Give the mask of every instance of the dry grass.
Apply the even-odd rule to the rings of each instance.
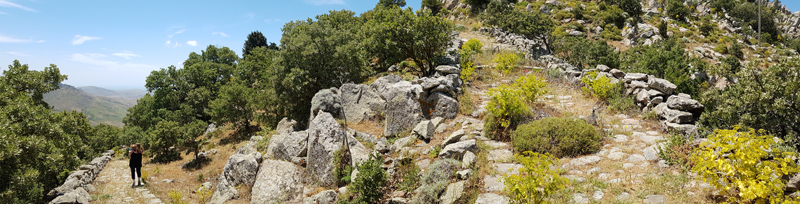
[[[347,127],[355,130],[360,132],[367,133],[373,135],[379,136],[383,135],[384,129],[384,125],[383,123],[370,120],[366,120],[356,123],[352,122],[348,122]]]
[[[143,173],[148,175],[148,184],[147,188],[160,199],[165,202],[171,201],[169,193],[175,191],[181,193],[183,200],[192,203],[200,203],[200,196],[194,192],[201,186],[203,182],[211,182],[213,187],[211,188],[212,192],[216,190],[218,179],[229,157],[235,153],[238,147],[246,143],[246,141],[221,145],[220,141],[231,136],[235,131],[224,128],[220,128],[223,130],[218,138],[212,138],[209,142],[203,149],[204,150],[217,149],[219,153],[210,156],[211,161],[198,169],[182,169],[182,165],[189,162],[194,158],[193,154],[181,153],[181,159],[166,164],[150,163],[150,159],[145,159],[145,165],[142,169]],[[239,199],[226,202],[227,203],[250,203],[250,190],[251,186],[243,186],[238,189],[240,195]],[[171,183],[161,182],[165,179],[175,180]],[[201,173],[205,179],[199,182],[198,178]]]

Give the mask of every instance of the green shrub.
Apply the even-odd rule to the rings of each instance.
[[[638,46],[630,49],[624,52],[621,57],[621,67],[623,71],[630,72],[646,73],[661,78],[665,79],[673,83],[678,87],[676,92],[697,96],[700,92],[699,86],[702,82],[700,78],[691,79],[691,74],[695,72],[704,72],[707,63],[697,58],[690,58],[684,51],[685,47],[683,43],[679,43],[676,38],[669,38],[655,43],[648,46]]]
[[[485,117],[484,131],[493,139],[507,141],[508,139],[506,135],[522,118],[530,113],[529,109],[525,102],[524,102],[519,89],[510,85],[503,84],[499,87],[490,89],[488,93],[490,100],[486,108],[490,114]]]
[[[673,18],[680,21],[686,22],[686,21],[690,14],[690,11],[688,7],[684,5],[682,1],[678,0],[669,0],[667,7],[667,13],[670,18]]]
[[[402,180],[399,184],[398,189],[403,191],[410,192],[414,190],[419,186],[419,182],[420,178],[418,175],[421,170],[411,159],[401,160],[401,165],[397,169],[401,176]]]
[[[729,202],[738,203],[779,203],[794,200],[784,195],[785,182],[781,177],[790,176],[800,171],[793,158],[797,153],[787,152],[776,155],[770,155],[770,151],[775,151],[772,147],[781,145],[782,141],[773,139],[773,136],[765,135],[765,131],[757,131],[750,129],[745,132],[739,132],[740,126],[734,126],[732,130],[717,130],[708,137],[708,141],[701,144],[696,153],[690,159],[695,165],[691,170],[701,176],[703,180],[719,190],[721,194],[727,197]]]
[[[722,54],[726,54],[727,52],[727,46],[723,44],[720,44],[718,45],[713,49],[714,51]]]
[[[551,45],[553,52],[556,56],[580,68],[594,67],[601,64],[606,65],[612,68],[617,68],[619,65],[619,53],[614,52],[614,48],[608,45],[606,41],[592,41],[582,37],[570,37],[554,37],[553,42]]]
[[[744,47],[740,44],[738,42],[734,41],[728,49],[728,52],[732,55],[740,59],[744,59],[744,54],[742,50]]]
[[[184,201],[183,200],[182,194],[178,191],[170,191],[168,195],[169,195],[170,199],[171,199],[170,204],[188,204],[188,202]]]
[[[493,62],[497,63],[496,68],[503,72],[503,73],[508,74],[515,68],[517,64],[521,59],[519,55],[515,53],[506,53],[502,54],[498,54],[493,60]]]
[[[715,27],[710,21],[704,20],[701,24],[699,28],[701,34],[705,36],[708,36],[713,32]]]
[[[516,81],[514,85],[519,89],[522,96],[528,103],[532,103],[536,102],[536,98],[541,95],[545,94],[549,91],[546,88],[548,83],[538,77],[533,75],[520,76]]]
[[[602,137],[593,126],[582,120],[574,118],[566,118],[553,117],[542,119],[518,126],[511,136],[515,152],[520,152],[531,151],[539,153],[549,153],[557,157],[562,157],[593,153],[599,150],[602,142]]]
[[[349,149],[343,146],[341,148],[334,152],[334,174],[337,179],[337,183],[339,186],[343,186],[351,182],[351,174],[353,170],[351,165]]]
[[[625,20],[626,19],[623,14],[624,11],[617,6],[615,5],[610,5],[612,6],[607,6],[606,9],[601,11],[597,16],[598,20],[602,21],[601,25],[613,24],[614,25],[618,28],[622,28],[624,26]]]
[[[352,184],[348,186],[348,190],[356,195],[355,199],[351,200],[342,199],[337,203],[378,203],[384,194],[383,188],[385,187],[387,178],[386,171],[382,168],[383,160],[381,156],[376,154],[370,154],[369,159],[358,165],[358,175],[354,180]]]
[[[528,156],[516,155],[514,156],[525,166],[519,170],[519,174],[509,174],[504,180],[506,185],[504,189],[509,195],[513,203],[545,203],[545,199],[560,189],[564,188],[568,180],[559,175],[559,169],[550,167],[559,163],[557,158],[553,158],[548,154],[541,154],[527,151],[523,153]]]
[[[595,97],[599,98],[603,100],[607,100],[614,94],[618,93],[622,86],[622,81],[618,81],[618,83],[612,83],[612,79],[605,76],[598,76],[597,72],[593,71],[588,73],[581,78],[582,83],[586,85],[585,87],[582,87],[582,90],[587,93],[591,93]]]
[[[472,100],[469,92],[469,88],[465,86],[462,90],[462,93],[458,96],[459,108],[459,112],[464,115],[471,115],[475,110],[475,105]]]
[[[666,21],[661,21],[657,26],[659,30],[659,34],[662,38],[666,39],[669,38],[668,33],[668,25]]]
[[[657,150],[660,158],[664,160],[671,165],[677,165],[683,168],[691,168],[690,158],[693,148],[692,144],[688,141],[686,136],[683,134],[672,132],[667,138],[666,142],[661,145],[657,145]]]
[[[564,10],[562,10],[555,13],[554,18],[558,20],[561,20],[569,18],[574,18],[574,14],[572,12]]]
[[[524,36],[530,39],[538,39],[543,41],[547,41],[547,34],[551,33],[555,27],[556,23],[547,16],[539,12],[527,12],[515,9],[502,1],[491,1],[484,14],[485,22],[489,25],[493,25],[510,32]]]
[[[607,24],[604,29],[601,33],[601,36],[605,39],[609,40],[613,40],[618,41],[623,39],[621,35],[621,30],[616,26],[612,24]]]
[[[409,203],[416,204],[440,203],[439,199],[442,192],[445,191],[450,180],[460,166],[460,162],[452,159],[441,159],[432,163],[422,176],[419,181],[420,186],[414,191],[414,195],[411,199]]]

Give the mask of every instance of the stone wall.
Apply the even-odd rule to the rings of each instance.
[[[87,203],[91,201],[91,196],[87,193],[94,190],[93,182],[97,176],[102,170],[106,164],[110,161],[115,154],[113,150],[108,150],[102,154],[102,156],[95,158],[87,164],[79,167],[79,170],[73,171],[62,185],[50,191],[47,195],[48,198],[55,198],[49,204],[74,203]]]
[[[604,65],[599,65],[594,69],[590,69],[579,71],[573,66],[566,63],[562,60],[550,55],[540,57],[540,61],[547,64],[549,69],[558,69],[564,72],[567,79],[572,82],[580,83],[580,78],[588,72],[597,71],[598,73],[597,77],[607,77],[612,79],[612,83],[619,82],[623,82],[626,89],[626,94],[633,96],[637,105],[645,112],[653,111],[659,116],[662,126],[669,131],[677,131],[688,134],[694,134],[696,128],[694,124],[704,110],[704,106],[687,94],[674,92],[678,87],[669,81],[650,75],[639,73],[626,73],[617,69],[612,69]]]

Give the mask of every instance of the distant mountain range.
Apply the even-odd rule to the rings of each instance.
[[[44,101],[53,107],[54,111],[64,111],[73,110],[81,112],[85,114],[91,125],[106,124],[122,127],[123,125],[122,120],[127,113],[127,109],[135,105],[138,99],[145,95],[148,91],[135,89],[123,90],[111,90],[99,87],[91,86],[81,87],[77,88],[73,86],[65,84],[60,84],[60,89],[44,94]]]

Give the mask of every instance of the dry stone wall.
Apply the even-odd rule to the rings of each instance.
[[[695,134],[696,127],[694,124],[704,110],[704,106],[687,94],[681,93],[676,93],[677,86],[669,81],[654,76],[641,73],[626,73],[617,69],[612,69],[604,65],[599,65],[594,69],[580,70],[553,56],[548,55],[540,57],[540,61],[547,64],[549,69],[558,69],[565,73],[565,77],[570,81],[580,83],[580,79],[588,72],[597,71],[597,77],[606,77],[612,79],[612,83],[617,82],[624,82],[625,93],[634,97],[636,103],[643,112],[654,111],[659,117],[664,128],[669,131],[676,131],[688,134]]]
[[[102,154],[102,156],[95,158],[87,164],[79,167],[79,170],[73,171],[62,185],[50,191],[47,196],[54,199],[49,202],[51,204],[74,203],[87,203],[91,201],[91,196],[87,193],[94,190],[92,183],[105,166],[112,158],[115,154],[113,150],[108,150]]]

